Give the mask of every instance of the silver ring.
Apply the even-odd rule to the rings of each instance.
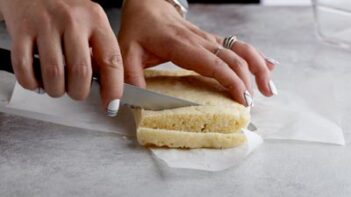
[[[223,46],[220,45],[215,49],[214,54],[214,55],[218,56],[219,52],[223,49],[224,49]]]
[[[231,49],[234,44],[234,43],[238,41],[237,36],[230,36],[226,37],[223,41],[223,47],[229,49]]]

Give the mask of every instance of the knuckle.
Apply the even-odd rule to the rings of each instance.
[[[181,43],[179,39],[175,36],[174,35],[170,35],[166,37],[164,41],[164,43],[168,43],[174,47],[177,48],[181,47]]]
[[[117,70],[123,69],[123,65],[122,58],[120,54],[115,54],[113,55],[107,56],[102,58],[101,60],[101,64],[108,68],[113,69],[119,69]]]
[[[37,29],[31,25],[27,23],[22,24],[24,25],[18,25],[14,31],[13,30],[9,28],[9,30],[8,30],[10,35],[13,40],[17,40],[21,39],[23,35],[28,35],[34,37],[37,31]]]
[[[49,13],[47,12],[42,12],[38,13],[40,21],[41,24],[46,27],[49,26],[51,26],[53,20]]]
[[[214,35],[215,39],[217,43],[217,44],[222,45],[223,43],[222,38],[220,36]]]
[[[209,77],[213,78],[218,79],[222,78],[221,73],[222,72],[218,69],[222,68],[222,66],[226,66],[223,61],[219,59],[215,59],[214,62],[215,65],[210,67],[212,68],[210,69],[208,69],[208,74],[207,72],[208,77]]]
[[[206,40],[207,40],[213,43],[217,43],[217,37],[211,34],[207,33],[205,35]]]
[[[168,29],[172,29],[172,38],[175,39],[186,39],[190,37],[188,35],[186,29],[183,29],[185,28],[178,25],[173,24],[169,24],[168,27]]]
[[[186,47],[188,48],[192,47],[201,48],[203,47],[203,45],[197,38],[193,38],[189,37],[188,39],[187,37],[186,41],[184,37],[183,41],[180,41],[179,43],[179,47],[184,47],[182,48]]]
[[[56,64],[53,64],[49,65],[45,65],[43,69],[43,73],[48,77],[53,78],[59,78],[64,76],[63,65]]]
[[[103,21],[107,20],[107,18],[106,14],[104,10],[101,6],[100,4],[96,3],[92,3],[90,4],[90,8],[89,10],[93,17],[98,20],[100,21],[103,20]]]
[[[71,75],[76,77],[83,78],[91,78],[92,74],[92,70],[90,64],[86,63],[81,63],[77,64],[69,66],[69,71]]]
[[[224,62],[224,61],[219,58],[215,58],[213,61],[213,66],[215,67],[217,67],[221,68],[222,66],[222,68],[228,65]]]
[[[200,48],[202,47],[197,40],[190,37],[191,36],[182,38],[172,35],[168,35],[170,36],[167,36],[164,43],[168,43],[171,48],[166,46],[162,52],[164,57],[162,58],[173,60],[179,59],[180,56],[182,56],[182,52],[180,51],[184,51],[184,48],[192,48],[195,46],[196,48]]]
[[[78,8],[66,6],[62,6],[64,7],[61,9],[62,15],[66,26],[67,25],[69,27],[74,27],[78,26],[80,22],[79,23],[81,16],[82,18],[81,12]]]
[[[239,68],[244,69],[248,69],[249,65],[248,67],[248,64],[244,59],[240,58],[236,60],[236,64]]]
[[[67,11],[64,16],[65,22],[68,25],[66,26],[73,27],[74,27],[78,25],[78,22],[76,17],[74,11]]]

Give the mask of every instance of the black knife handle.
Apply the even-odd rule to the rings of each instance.
[[[1,64],[0,66],[0,70],[2,70],[12,73],[14,72],[12,67],[11,58],[11,52],[8,50],[4,49],[0,49],[0,60]]]
[[[14,72],[11,60],[11,51],[9,50],[0,48],[0,70],[7,71],[7,72],[14,73]],[[41,76],[40,63],[40,59],[34,56],[33,57],[33,66],[34,74],[35,76],[38,81],[41,81],[42,77]]]

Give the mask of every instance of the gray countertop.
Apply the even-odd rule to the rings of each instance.
[[[279,141],[267,141],[243,162],[238,166],[218,173],[173,169],[169,168],[155,160],[148,151],[123,138],[116,134],[91,131],[67,127],[6,114],[0,112],[0,196],[202,196],[315,196],[351,196],[351,147],[310,143]],[[237,33],[242,40],[246,40],[282,62],[273,74],[279,88],[291,87],[291,83],[299,76],[307,76],[311,73],[329,73],[336,77],[328,80],[345,91],[338,92],[335,106],[340,108],[340,124],[345,133],[346,141],[350,142],[351,120],[351,106],[347,100],[350,88],[347,80],[351,75],[350,58],[349,52],[321,44],[315,37],[314,33],[312,9],[308,7],[270,7],[248,6],[207,6],[198,5],[192,6],[189,19],[208,31],[222,35]],[[0,72],[0,100],[4,102],[9,98],[14,80],[12,76]],[[1,25],[0,44],[3,46],[8,45],[9,41]],[[112,24],[116,27],[116,11],[111,11]],[[327,88],[324,93],[327,97],[330,92]],[[296,91],[305,87],[295,87]]]

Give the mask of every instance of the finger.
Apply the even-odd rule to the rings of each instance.
[[[67,29],[64,35],[65,57],[66,62],[67,78],[66,87],[68,95],[72,98],[76,100],[84,100],[89,94],[91,85],[92,75],[92,68],[90,52],[89,43],[89,36],[81,31],[71,29]]]
[[[268,60],[266,59],[265,60],[267,65],[267,69],[268,67],[269,71],[273,71],[275,67],[275,64],[274,64]]]
[[[203,46],[210,51],[212,51],[228,65],[239,77],[243,82],[245,84],[246,88],[251,94],[253,93],[252,88],[250,77],[250,71],[249,71],[247,62],[233,51],[223,48],[220,49],[221,45],[217,41],[217,37],[213,35],[203,31],[195,26],[196,27],[191,27],[195,33],[199,36],[199,42]]]
[[[128,48],[124,49],[121,50],[123,59],[125,77],[125,81],[130,84],[140,87],[144,88],[146,87],[146,83],[144,78],[143,63],[142,64],[143,51],[141,47],[136,44],[131,44]]]
[[[271,96],[274,94],[271,89],[269,84],[271,84],[271,81],[270,72],[263,57],[258,53],[256,49],[252,47],[252,46],[240,41],[238,41],[233,44],[232,49],[236,53],[243,58],[248,62],[250,71],[255,75],[257,85],[260,91],[266,96]]]
[[[108,116],[116,116],[119,108],[119,99],[121,98],[123,91],[123,80],[124,82],[123,73],[123,65],[121,56],[117,40],[111,28],[107,27],[109,28],[103,29],[98,29],[93,32],[91,39],[91,43],[93,55],[94,60],[97,64],[100,80],[101,90],[101,96],[104,108],[106,109]]]
[[[242,58],[232,51],[227,49],[223,49],[217,52],[219,53],[216,55],[229,65],[232,69],[239,77],[243,82],[244,83],[246,88],[251,94],[253,93],[250,78],[250,73],[247,62]]]
[[[280,64],[278,61],[272,58],[266,56],[263,52],[259,51],[260,55],[265,59],[267,66],[267,67],[270,71],[274,70],[275,66]]]
[[[273,62],[277,60],[274,60],[271,58],[264,56],[262,56],[265,60],[267,67],[269,70],[269,71],[273,71],[275,67],[275,65],[279,64],[277,62]]]
[[[39,83],[35,77],[33,66],[33,45],[34,41],[30,36],[26,35],[18,35],[18,36],[12,38],[11,55],[11,59],[13,68],[16,78],[19,83],[23,88],[39,92]]]
[[[211,43],[220,43],[217,41],[217,37],[212,34],[208,33],[209,32],[204,31],[190,22],[189,21],[185,21],[185,25],[194,33],[205,40]]]
[[[37,40],[37,44],[40,58],[41,70],[42,74],[43,86],[48,95],[52,97],[58,97],[62,96],[65,92],[64,66],[62,49],[61,46],[61,41],[59,33],[46,31],[46,32],[41,33]]]
[[[238,102],[244,105],[248,106],[252,106],[252,100],[251,96],[247,91],[245,85],[242,81],[230,67],[222,60],[218,57],[201,46],[196,46],[184,44],[179,44],[174,46],[173,47],[173,52],[171,55],[171,61],[180,66],[186,69],[193,70],[198,73],[205,76],[210,77],[215,79],[226,88],[232,97]]]

